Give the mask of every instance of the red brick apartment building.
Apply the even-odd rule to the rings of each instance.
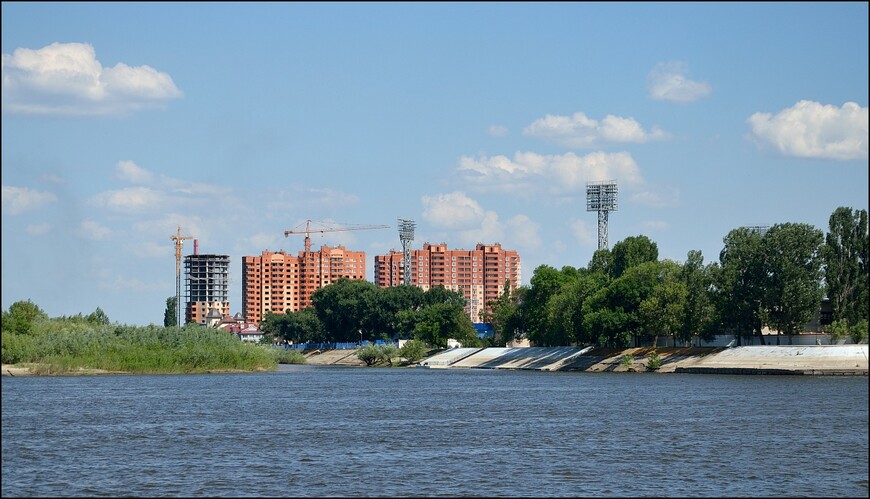
[[[521,267],[520,258],[516,250],[503,250],[500,244],[490,245],[478,244],[474,250],[449,250],[444,243],[436,245],[425,243],[422,250],[411,250],[411,284],[427,290],[432,287],[443,286],[448,289],[462,292],[467,300],[466,312],[474,323],[483,322],[479,314],[487,308],[487,303],[498,298],[503,291],[505,280],[509,281],[509,288],[512,292],[518,287],[521,280]],[[386,255],[375,256],[374,282],[381,287],[398,286],[404,282],[403,255],[402,251],[391,251]]]
[[[281,251],[277,252],[263,251],[261,256],[244,256],[242,262],[242,313],[248,322],[259,324],[268,312],[283,313],[287,310],[298,311],[311,306],[311,296],[315,290],[337,281],[341,277],[358,280],[366,280],[365,252],[348,251],[342,246],[335,247],[321,246],[320,251],[300,251],[296,257]]]

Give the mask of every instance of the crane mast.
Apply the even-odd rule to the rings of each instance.
[[[367,225],[347,227],[338,227],[312,228],[311,226],[312,220],[307,220],[305,224],[305,230],[290,230],[284,231],[285,238],[286,237],[292,234],[304,234],[304,251],[308,254],[311,250],[311,245],[310,232],[320,233],[358,230],[386,229],[391,227],[388,225]]]
[[[188,239],[192,239],[194,236],[181,236],[181,227],[178,225],[176,234],[169,237],[175,242],[176,272],[176,324],[179,328],[181,325],[181,302],[180,298],[181,290],[180,269],[183,241]]]

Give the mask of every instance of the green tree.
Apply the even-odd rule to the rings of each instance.
[[[609,249],[603,248],[595,251],[592,258],[586,268],[591,272],[599,272],[608,276],[612,275],[613,255]]]
[[[363,341],[372,339],[375,332],[370,329],[373,306],[378,289],[375,284],[367,281],[342,278],[336,282],[317,289],[312,295],[312,305],[326,333],[326,341],[343,342],[352,342],[359,341],[361,332]]]
[[[570,271],[562,272],[548,265],[540,265],[535,270],[530,282],[530,287],[524,298],[525,313],[528,326],[527,335],[528,339],[539,346],[553,346],[553,342],[557,342],[560,340],[551,337],[548,321],[548,311],[547,306],[550,299],[559,292],[563,284],[567,282]]]
[[[27,335],[32,333],[36,323],[40,321],[48,320],[48,315],[37,305],[29,300],[24,301],[18,301],[11,304],[8,311],[2,313],[2,332],[7,332],[15,334]]]
[[[321,323],[312,307],[310,307],[294,312],[289,310],[283,314],[277,314],[268,311],[259,326],[261,331],[274,337],[291,343],[326,342],[326,337]]]
[[[716,321],[716,308],[713,301],[712,291],[713,279],[713,265],[704,266],[702,251],[690,250],[682,267],[681,275],[686,287],[686,300],[685,313],[680,332],[680,338],[689,342],[696,334],[705,340],[712,340],[715,333],[713,327]]]
[[[829,218],[829,230],[825,237],[823,253],[824,261],[824,273],[827,295],[830,300],[834,320],[843,319],[853,325],[862,319],[868,319],[868,266],[868,219],[866,210],[855,210],[845,207],[838,207]]]
[[[842,339],[849,335],[849,329],[848,322],[844,319],[836,319],[830,324],[823,327],[823,331],[829,335],[829,340],[830,344],[837,344]]]
[[[855,325],[851,326],[850,332],[850,336],[854,344],[864,343],[868,341],[868,334],[870,334],[870,322],[866,319],[860,319]]]
[[[801,332],[805,324],[811,320],[819,310],[823,293],[821,285],[822,271],[821,251],[824,237],[821,231],[808,224],[785,223],[772,226],[763,237],[764,267],[765,274],[763,295],[762,316],[766,324],[777,331],[777,344],[781,343],[779,333],[787,334],[791,345],[793,335]]]
[[[764,254],[762,245],[763,237],[761,232],[744,227],[729,231],[724,240],[724,246],[719,256],[719,265],[715,270],[716,282],[715,302],[719,315],[719,321],[723,327],[734,332],[740,345],[741,338],[757,335],[762,342],[762,302],[765,291],[764,285],[765,281]]]
[[[171,296],[166,299],[166,308],[164,314],[164,319],[163,321],[164,327],[175,327],[177,324],[177,300],[176,296]]]
[[[527,330],[527,326],[524,315],[526,310],[525,301],[529,288],[525,286],[516,287],[511,293],[509,282],[506,281],[502,292],[496,300],[489,303],[488,311],[484,316],[484,322],[492,324],[494,332],[493,345],[504,345],[513,340],[524,336]]]
[[[658,251],[657,244],[644,235],[628,237],[614,245],[612,252],[612,262],[610,268],[610,274],[613,279],[620,277],[627,269],[640,264],[648,262],[653,262],[658,260]]]
[[[444,302],[426,306],[418,312],[413,337],[428,344],[443,348],[447,347],[447,339],[452,338],[457,340],[464,346],[473,346],[480,343],[470,319],[461,306],[456,303]]]
[[[596,339],[584,327],[583,306],[587,298],[607,285],[607,276],[600,272],[591,272],[585,271],[578,274],[564,283],[556,294],[552,296],[547,305],[548,329],[552,333],[546,342],[553,345],[593,344]]]
[[[426,344],[418,340],[409,340],[399,349],[398,354],[409,362],[414,363],[424,358],[428,350]]]
[[[641,303],[651,296],[659,278],[660,266],[658,261],[649,261],[628,268],[620,277],[611,281],[607,286],[600,289],[589,297],[583,304],[583,318],[584,328],[597,336],[596,343],[601,346],[607,346],[619,348],[628,347],[633,341],[637,346],[640,335],[645,332],[645,326],[639,311]]]
[[[659,268],[651,292],[640,302],[637,312],[641,330],[653,336],[653,347],[657,346],[658,337],[660,333],[673,338],[674,347],[676,347],[677,339],[683,326],[688,293],[685,282],[680,278],[681,266],[675,262],[668,260],[658,262]]]
[[[396,287],[379,288],[375,296],[370,318],[369,328],[373,331],[380,331],[390,338],[399,337],[409,338],[411,330],[403,328],[399,313],[403,311],[415,311],[421,309],[424,303],[424,292],[420,287],[406,285],[394,286]]]
[[[106,325],[110,324],[110,320],[103,310],[99,306],[94,311],[85,318],[89,322],[95,324]]]

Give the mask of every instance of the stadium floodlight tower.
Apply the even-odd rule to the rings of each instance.
[[[608,249],[608,212],[617,210],[617,197],[618,191],[615,179],[610,181],[590,182],[587,183],[587,211],[598,211],[598,249]]]
[[[402,219],[398,219],[398,224],[400,239],[403,250],[403,284],[407,285],[411,285],[411,251],[410,244],[414,238],[415,222],[412,220]]]

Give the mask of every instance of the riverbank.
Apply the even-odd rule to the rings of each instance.
[[[704,347],[682,348],[643,348],[609,349],[584,347],[458,348],[441,350],[423,359],[411,367],[487,369],[512,369],[550,371],[688,373],[711,374],[780,374],[803,375],[868,375],[868,345],[780,346]],[[365,363],[358,358],[355,350],[319,350],[305,354],[305,363],[309,365],[364,367]],[[42,375],[35,365],[2,365],[2,376]],[[70,375],[123,374],[94,369],[84,369],[58,375]],[[653,352],[659,357],[660,365],[655,369],[649,369]]]
[[[559,371],[608,372],[703,373],[710,374],[778,374],[847,375],[868,375],[868,345],[847,345],[793,346],[776,346],[657,348],[595,349],[586,347],[470,348],[458,348],[442,350],[421,360],[417,365],[430,368],[464,368],[515,369]],[[306,354],[306,365],[364,366],[352,350],[327,350]],[[649,370],[650,356],[654,352],[659,356],[660,366],[654,370]]]
[[[727,347],[599,349],[576,347],[556,347],[461,349],[447,350],[422,361],[421,365],[433,368],[463,368],[524,369],[549,371],[629,372],[728,374],[801,374],[824,375],[868,375],[868,345],[779,346],[757,346]],[[655,365],[654,356],[658,356],[658,366]]]

